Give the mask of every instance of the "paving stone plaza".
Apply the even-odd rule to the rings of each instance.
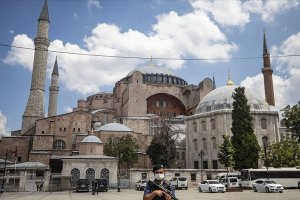
[[[0,195],[0,199],[7,200],[78,200],[87,199],[92,200],[96,199],[101,200],[142,200],[143,192],[130,189],[124,189],[119,192],[115,190],[111,190],[107,192],[102,192],[97,195],[91,195],[91,193],[78,193],[69,191],[57,192],[22,192],[8,193],[4,193]],[[176,196],[181,200],[220,200],[224,199],[235,200],[291,200],[298,200],[300,196],[300,190],[298,189],[285,190],[283,193],[256,193],[250,190],[245,190],[242,192],[211,193],[199,193],[196,188],[192,188],[187,190],[176,190]]]

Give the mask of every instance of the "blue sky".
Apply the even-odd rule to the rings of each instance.
[[[268,45],[271,56],[282,55],[300,55],[300,5],[298,0],[248,0],[244,1],[234,0],[217,0],[213,1],[195,0],[48,0],[50,23],[49,38],[51,42],[49,50],[120,56],[129,56],[161,58],[188,58],[205,59],[194,61],[153,59],[157,65],[171,69],[178,76],[184,79],[190,84],[197,84],[205,78],[215,76],[217,88],[226,84],[228,68],[235,84],[249,87],[264,99],[263,78],[261,74],[262,58],[244,59],[237,58],[262,57],[263,30],[266,31]],[[45,108],[46,114],[48,105],[48,90],[50,79],[50,75],[56,55],[60,72],[60,87],[58,103],[58,114],[68,112],[77,105],[77,100],[101,91],[112,91],[114,84],[134,68],[149,64],[150,60],[109,58],[61,54],[50,52],[48,57]],[[0,134],[6,134],[10,131],[20,129],[22,117],[29,93],[33,58],[33,51],[0,46],[0,96]],[[37,22],[44,0],[0,0],[0,44],[27,47],[33,47],[33,41],[37,31]],[[282,107],[288,104],[296,104],[300,99],[299,87],[300,83],[300,56],[289,57],[272,58],[273,76],[274,81],[276,105]]]

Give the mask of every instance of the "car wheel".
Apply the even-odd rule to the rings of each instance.
[[[298,189],[300,189],[300,182],[298,182]]]
[[[256,187],[253,187],[254,192],[258,192],[257,191]]]
[[[209,187],[209,192],[212,193],[212,189],[210,188]]]
[[[266,193],[269,193],[270,191],[268,187],[266,187],[265,191],[266,189]]]
[[[279,192],[279,193],[283,193],[283,190],[282,190],[280,191]]]
[[[202,192],[201,187],[198,188],[199,192]]]

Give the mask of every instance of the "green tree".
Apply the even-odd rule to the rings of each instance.
[[[259,154],[260,148],[256,136],[254,135],[254,131],[252,127],[252,117],[250,113],[250,106],[246,103],[249,103],[245,95],[245,87],[237,87],[232,95],[234,99],[233,105],[232,118],[232,126],[231,130],[233,135],[231,138],[232,144],[234,148],[234,152],[233,156],[235,165],[234,164],[234,169],[240,170],[246,168],[257,168],[258,164]]]
[[[284,108],[284,111],[283,116],[286,120],[286,124],[288,131],[290,131],[293,137],[298,140],[299,144],[300,142],[300,100],[297,104],[292,107],[289,105]]]
[[[104,146],[104,153],[105,155],[110,156],[119,157],[121,163],[125,162],[126,163],[128,168],[137,162],[138,158],[137,151],[139,147],[138,146],[135,139],[131,136],[129,135],[125,135],[127,136],[123,136],[120,138],[114,138],[110,137],[109,136],[108,141]]]
[[[166,167],[168,168],[172,167],[172,165],[175,159],[176,151],[175,140],[176,142],[176,133],[172,127],[172,123],[170,119],[162,118],[161,118],[156,121],[156,126],[157,128],[150,144],[148,147],[146,152],[150,159],[153,164],[162,164]]]
[[[265,152],[261,153],[262,160],[264,161],[265,166],[267,164],[272,167],[292,167],[299,166],[300,164],[300,146],[298,142],[293,139],[289,138],[287,138],[277,143],[273,144],[268,147],[266,152],[267,158],[267,159],[265,157]],[[269,162],[265,163],[266,160]]]
[[[231,142],[230,136],[226,135],[222,135],[223,141],[223,142],[219,147],[219,151],[217,155],[218,157],[219,162],[225,166],[227,170],[227,174],[229,170],[228,169],[233,166],[234,162],[233,157],[234,149]]]

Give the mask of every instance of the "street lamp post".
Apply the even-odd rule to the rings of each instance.
[[[120,192],[120,186],[121,188],[120,183],[120,160],[122,156],[122,153],[118,152],[118,188],[117,192]]]
[[[204,153],[202,149],[201,150],[198,156],[200,157],[200,169],[201,171],[200,170],[201,176],[201,181],[203,181],[203,155]]]
[[[264,147],[265,161],[266,168],[267,172],[266,170],[266,175],[267,179],[269,179],[268,170],[268,164],[269,166],[268,162],[267,147],[267,146],[264,142]]]

